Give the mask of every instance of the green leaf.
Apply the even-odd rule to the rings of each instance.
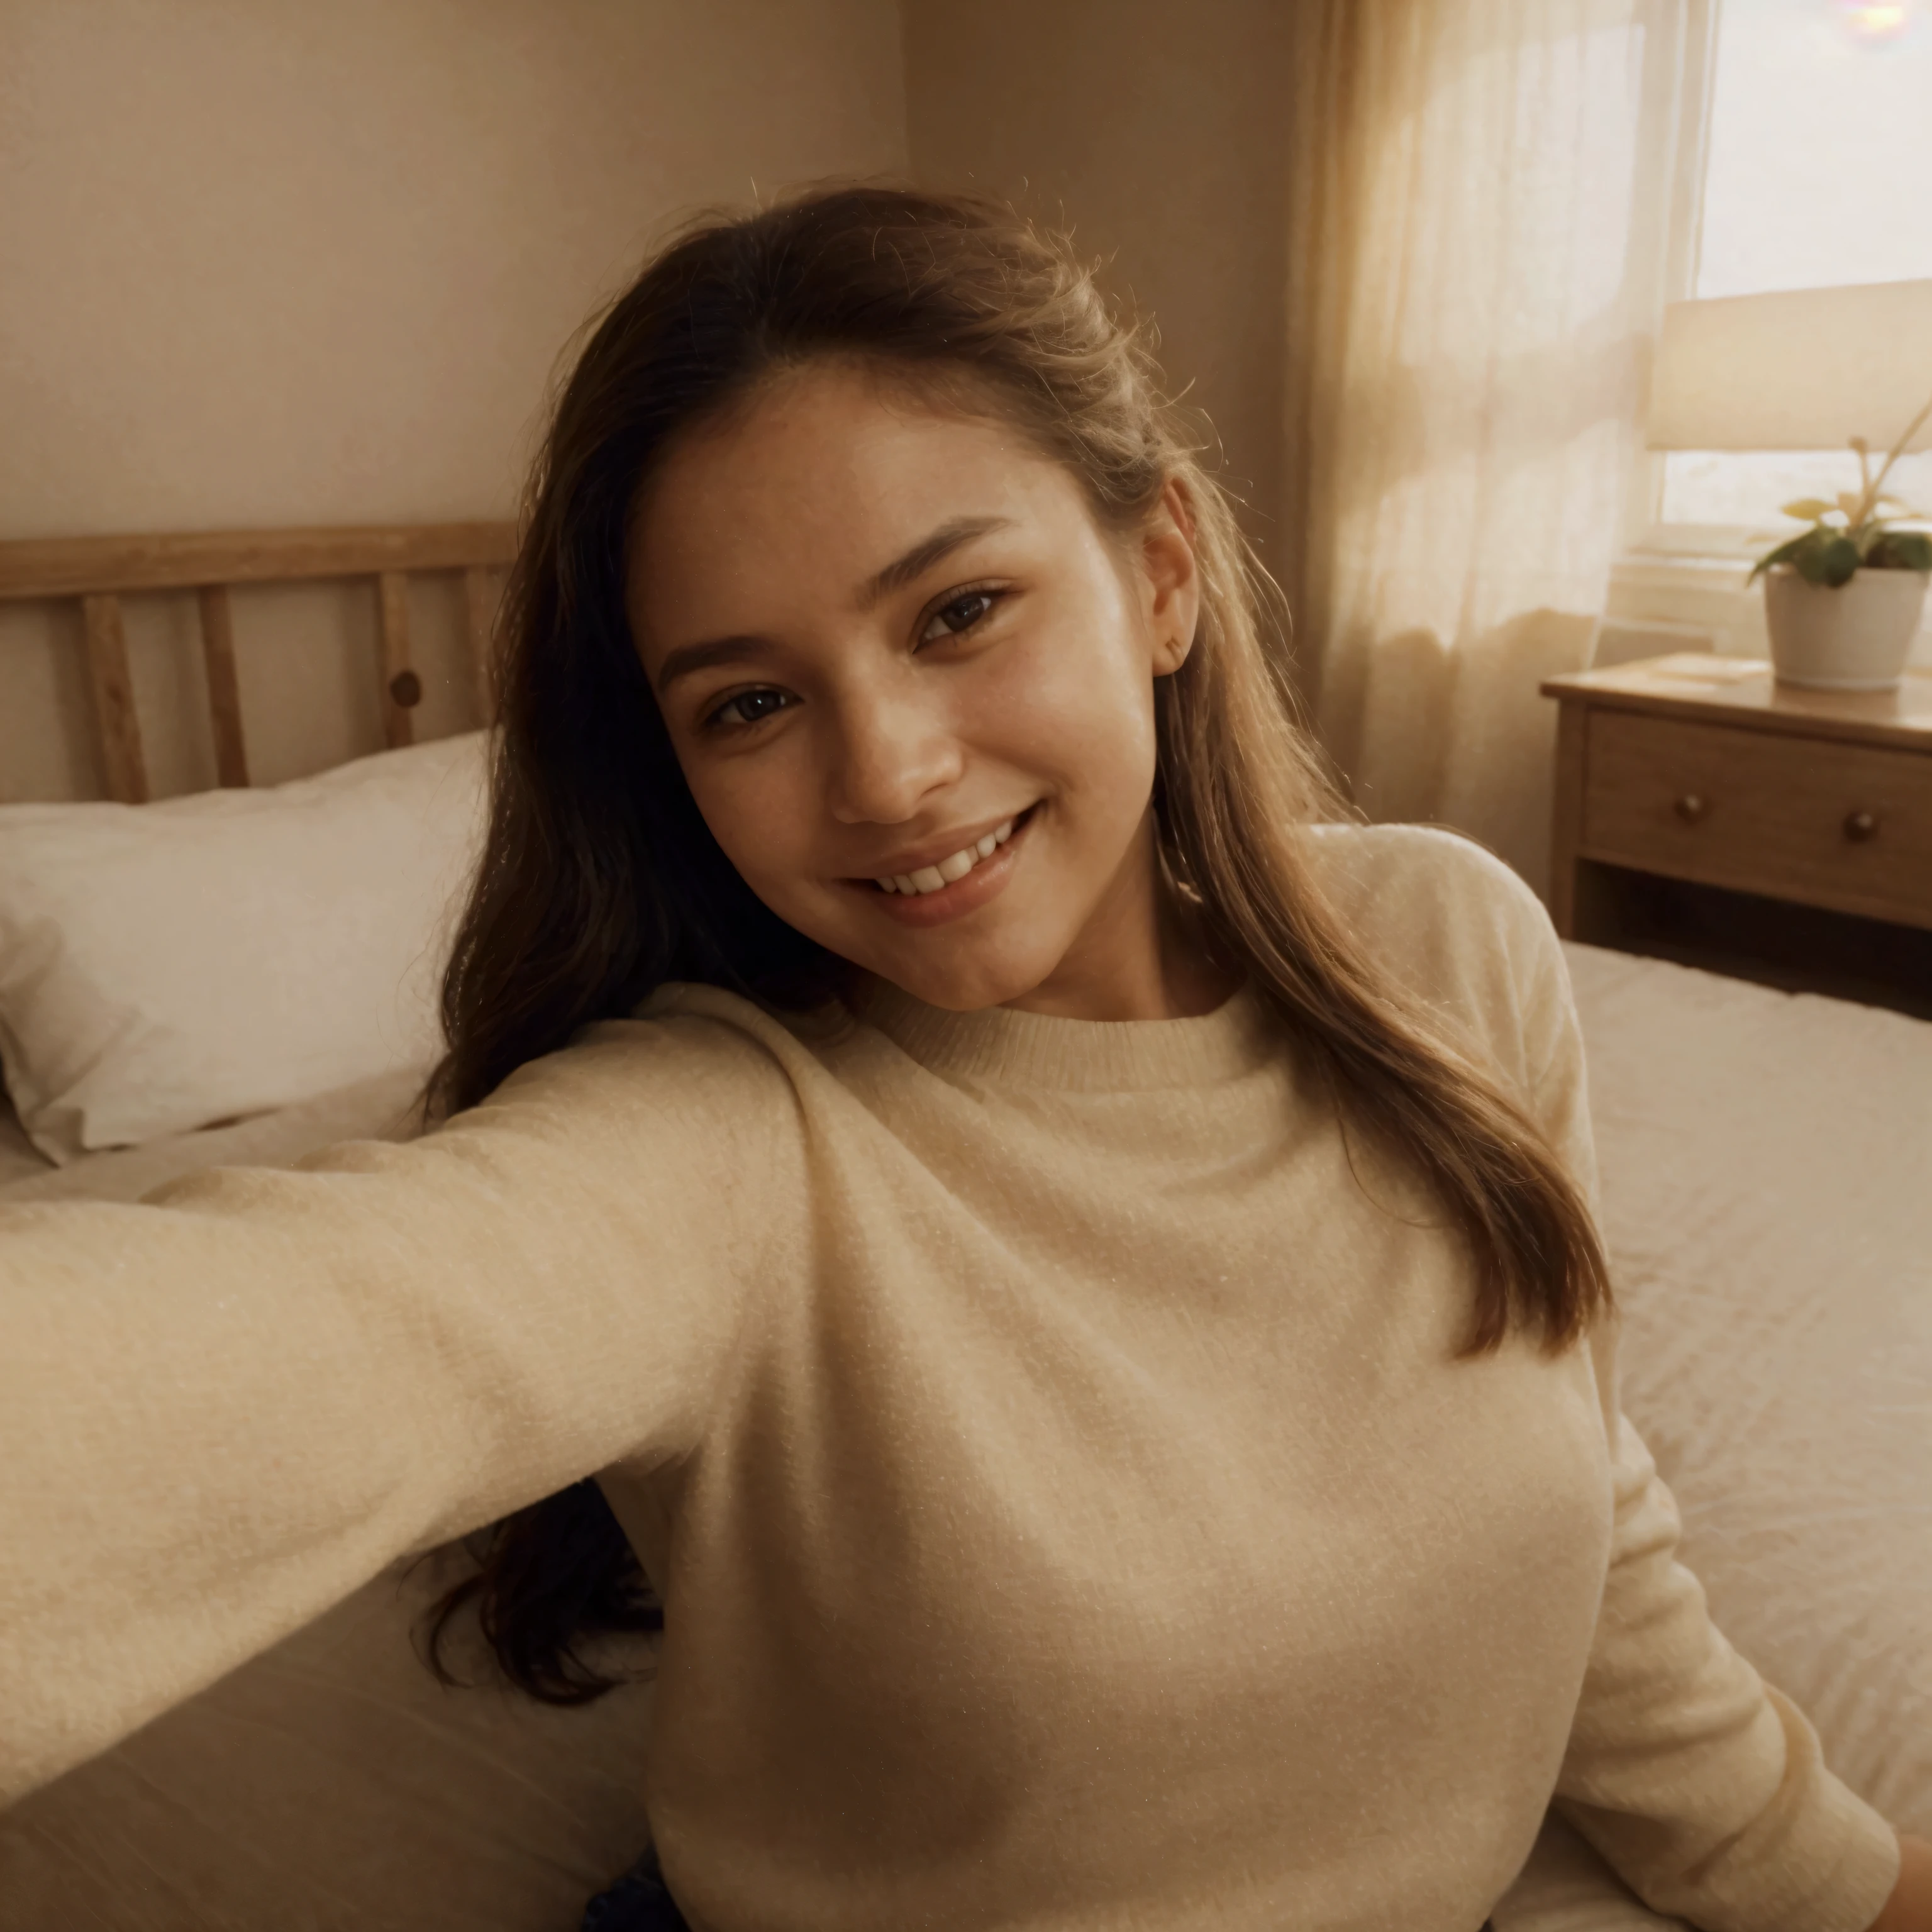
[[[1781,514],[1808,521],[1816,520],[1830,513],[1835,506],[1831,502],[1821,498],[1808,497],[1794,500],[1781,506]]]
[[[1800,546],[1810,540],[1814,532],[1808,531],[1789,539],[1757,560],[1748,580],[1748,587],[1761,574],[1778,564],[1790,562]]]
[[[1857,545],[1847,535],[1816,529],[1808,533],[1790,560],[1798,572],[1808,582],[1828,587],[1838,587],[1849,581],[1858,569],[1860,560]]]
[[[1873,548],[1865,560],[1869,567],[1908,570],[1932,574],[1932,536],[1916,532],[1892,531],[1886,532]]]

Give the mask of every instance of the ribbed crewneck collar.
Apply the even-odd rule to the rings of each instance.
[[[1213,1012],[1200,1017],[1164,1021],[1096,1022],[1044,1016],[999,1006],[962,1013],[931,1006],[886,982],[868,980],[854,1003],[860,1019],[885,1034],[911,1058],[934,1072],[969,1076],[995,1084],[1028,1085],[1094,1092],[1195,1087],[1210,1084],[1256,1070],[1280,1050],[1280,1035],[1259,999],[1245,986]]]

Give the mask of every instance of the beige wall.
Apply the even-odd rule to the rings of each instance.
[[[902,170],[905,160],[902,48],[892,0],[0,0],[0,536],[502,515],[512,509],[545,386],[564,341],[675,214],[822,176]],[[287,611],[289,648],[266,656],[273,598],[241,618],[244,696],[261,778],[314,769],[376,743],[373,687],[359,663],[326,662],[325,614]],[[0,798],[69,795],[94,788],[69,619],[0,610]],[[163,599],[129,616],[158,791],[211,783],[189,626]],[[460,702],[439,675],[424,712]]]
[[[1277,0],[0,0],[0,536],[506,514],[512,506],[546,384],[565,340],[676,212],[826,175],[911,170],[927,182],[978,182],[1073,225],[1082,244],[1112,257],[1108,280],[1159,323],[1168,374],[1211,418],[1264,554],[1279,547],[1284,10]],[[238,606],[244,697],[258,779],[314,770],[379,742],[367,597],[275,592]],[[0,609],[0,799],[83,795],[97,789],[73,614]],[[132,660],[158,794],[212,782],[190,606],[154,598],[129,605]],[[430,730],[469,722],[450,599],[428,585],[418,611]]]
[[[1267,554],[1274,548],[1280,504],[1286,142],[1282,128],[1289,6],[1281,0],[904,0],[908,128],[914,174],[932,186],[980,185],[1018,200],[1036,214],[1070,224],[1087,250],[1113,257],[1106,280],[1158,322],[1167,376],[1208,413],[1226,448],[1222,478],[1249,500],[1248,528]]]

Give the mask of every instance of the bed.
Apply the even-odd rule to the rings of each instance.
[[[1566,950],[1588,1046],[1606,1229],[1626,1318],[1624,1402],[1680,1500],[1689,1562],[1731,1641],[1812,1715],[1834,1768],[1898,1825],[1932,1836],[1932,1023],[1808,994],[1790,994],[1650,959],[1573,945]],[[232,1031],[247,985],[208,986],[206,962],[176,962],[157,1044],[124,1091],[102,1086],[91,1060],[65,1089],[42,1067],[0,1112],[0,1202],[80,1196],[132,1200],[170,1177],[211,1164],[284,1164],[342,1138],[409,1135],[433,1042],[424,1008],[454,886],[474,849],[490,618],[510,533],[500,526],[0,547],[0,597],[80,599],[96,762],[116,831],[105,847],[62,846],[74,806],[0,806],[0,945],[23,955],[25,860],[76,852],[92,881],[168,872],[168,904],[206,890],[208,920],[268,916],[292,824],[373,905],[436,900],[370,970],[414,1000],[372,1049],[350,1033],[260,1084],[258,1066],[183,1046],[196,1025]],[[456,1558],[446,1552],[379,1578],[322,1618],[137,1735],[0,1816],[0,1932],[83,1926],[166,1932],[249,1927],[572,1932],[586,1898],[633,1858],[647,1836],[640,1799],[647,1682],[579,1712],[542,1708],[494,1689],[446,1690],[418,1662],[410,1627]],[[276,578],[334,575],[368,588],[383,749],[244,801],[249,764],[226,585]],[[214,788],[151,805],[118,598],[152,595],[190,599],[199,620]],[[1604,1932],[1660,1925],[1556,1821],[1495,1918],[1498,1932]],[[462,729],[417,743],[406,573],[440,572],[459,583],[474,702]],[[0,1045],[21,1060],[20,1012],[74,1011],[22,1000],[0,956]],[[93,936],[96,980],[125,971],[126,932]],[[290,970],[312,973],[326,936],[296,932]],[[82,916],[49,887],[34,930]],[[180,1112],[184,1068],[220,1087]],[[139,1036],[119,1010],[100,1024]]]

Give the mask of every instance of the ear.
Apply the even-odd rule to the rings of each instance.
[[[1144,579],[1144,610],[1150,649],[1151,670],[1155,676],[1168,676],[1178,669],[1192,649],[1200,610],[1200,576],[1196,546],[1195,520],[1184,490],[1178,482],[1170,478],[1140,538],[1140,559]]]

